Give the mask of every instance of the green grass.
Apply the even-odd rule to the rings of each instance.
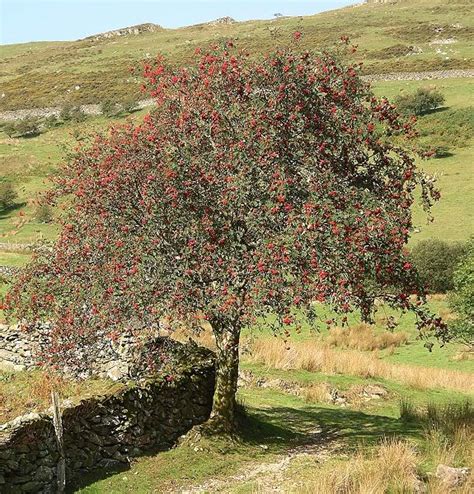
[[[27,264],[30,258],[30,254],[21,252],[8,252],[0,251],[0,265],[7,266],[17,267],[21,267]]]
[[[436,81],[393,81],[374,84],[374,90],[377,95],[389,97],[392,101],[403,91],[413,92],[417,87],[434,86],[443,93],[446,99],[444,109],[418,118],[418,126],[420,137],[417,143],[431,148],[440,145],[448,146],[451,156],[443,158],[420,161],[419,165],[427,172],[437,177],[438,185],[442,195],[441,200],[434,205],[432,212],[434,218],[433,222],[428,222],[426,215],[419,206],[414,208],[414,220],[415,230],[411,239],[411,245],[423,239],[436,238],[451,241],[464,241],[474,233],[474,213],[470,198],[474,197],[474,181],[472,180],[474,157],[472,138],[474,134],[474,108],[472,104],[474,93],[474,80],[449,79]]]
[[[441,200],[434,205],[432,212],[434,219],[431,223],[427,222],[426,216],[418,206],[414,211],[414,223],[419,231],[413,234],[411,242],[413,243],[424,239],[435,238],[451,242],[458,241],[464,241],[474,234],[474,212],[472,206],[472,199],[474,195],[474,184],[472,179],[474,158],[474,148],[471,147],[455,150],[453,156],[441,159],[433,159],[422,163],[422,169],[436,176],[438,180],[438,186],[441,192]]]
[[[369,73],[473,67],[473,51],[470,43],[474,22],[469,1],[457,0],[446,2],[439,0],[403,0],[391,5],[368,4],[331,11],[312,16],[283,18],[275,20],[239,22],[231,25],[217,25],[204,24],[177,29],[163,29],[155,32],[100,40],[84,40],[72,42],[34,43],[1,46],[0,81],[5,96],[0,102],[0,109],[23,108],[26,100],[31,106],[45,106],[69,102],[90,103],[103,101],[113,94],[120,99],[134,93],[138,96],[139,80],[128,72],[129,66],[136,66],[140,61],[161,51],[175,64],[185,64],[189,62],[196,47],[232,38],[252,54],[266,52],[278,45],[288,44],[294,31],[299,30],[304,33],[300,48],[325,48],[338,42],[341,35],[347,35],[360,47],[355,59],[365,63],[365,71]],[[415,46],[423,51],[418,54],[397,56],[397,51],[392,48]],[[444,46],[430,43],[443,38],[456,38],[456,43]]]

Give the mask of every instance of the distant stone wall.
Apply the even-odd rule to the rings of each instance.
[[[388,73],[368,75],[362,76],[362,79],[372,82],[377,81],[401,81],[410,80],[414,81],[423,80],[431,80],[451,78],[470,78],[474,77],[474,70],[470,69],[452,69],[454,70],[431,71],[409,72]]]
[[[0,121],[12,121],[21,120],[29,118],[46,118],[54,116],[59,117],[61,113],[62,107],[46,107],[44,108],[36,108],[12,110],[0,112]],[[87,115],[100,115],[102,112],[99,104],[86,104],[79,107],[81,111]],[[136,106],[137,109],[141,109],[154,105],[154,99],[146,99],[138,102]]]
[[[87,399],[74,406],[67,406],[62,413],[64,433],[64,447],[66,458],[66,478],[69,489],[90,473],[100,470],[101,475],[128,467],[131,458],[150,452],[169,449],[176,441],[194,425],[204,422],[210,415],[214,385],[214,355],[209,351],[197,347],[184,364],[187,365],[171,376],[162,376],[158,379],[152,379],[141,385],[128,386],[113,394]],[[0,427],[0,493],[57,493],[57,467],[59,455],[51,413],[32,413],[15,419]]]
[[[20,268],[4,265],[0,265],[0,276],[2,276],[8,278],[12,278],[17,275],[20,272]]]

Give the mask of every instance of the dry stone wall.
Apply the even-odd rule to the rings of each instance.
[[[35,346],[39,345],[42,335],[39,331],[27,335],[20,330],[17,326],[0,325],[0,370],[7,371],[21,371],[30,369],[35,367],[36,363],[33,356]]]
[[[101,475],[128,467],[131,458],[150,452],[168,449],[194,425],[201,423],[208,418],[211,410],[215,376],[213,352],[200,348],[193,348],[192,355],[188,353],[185,364],[172,375],[151,379],[139,385],[128,385],[114,394],[87,399],[74,406],[70,405],[65,407],[62,414],[66,463],[66,476],[68,488],[82,484],[89,474],[99,471]],[[34,413],[20,417],[0,427],[0,492],[7,494],[20,493],[57,493],[57,471],[59,455],[51,413]]]
[[[160,336],[158,327],[154,332],[140,333],[126,332],[114,341],[105,335],[87,347],[78,346],[69,356],[74,358],[72,362],[63,362],[62,367],[63,373],[70,377],[82,379],[92,377],[106,378],[116,381],[140,380],[152,373],[163,371],[163,366],[178,365],[188,352],[190,346],[181,344],[167,337]],[[49,323],[45,322],[22,329],[19,325],[8,326],[0,324],[0,370],[7,371],[25,371],[47,363],[47,357],[50,353],[51,329]]]

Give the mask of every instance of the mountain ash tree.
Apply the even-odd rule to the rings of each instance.
[[[206,321],[212,328],[217,347],[217,378],[210,426],[225,432],[234,429],[239,355],[239,339],[243,328],[272,313],[286,333],[295,327],[295,313],[314,317],[320,302],[331,306],[344,320],[345,314],[358,310],[364,319],[371,320],[376,300],[402,310],[412,310],[421,316],[420,325],[435,327],[437,336],[442,336],[443,324],[425,314],[422,308],[423,290],[404,250],[412,227],[411,209],[416,188],[426,209],[438,195],[430,178],[417,169],[412,154],[390,143],[390,135],[414,133],[387,100],[375,98],[355,67],[342,64],[336,56],[285,48],[256,61],[229,44],[197,53],[190,67],[174,69],[160,57],[144,66],[145,88],[156,100],[156,106],[138,125],[130,122],[112,127],[107,135],[97,135],[62,166],[50,201],[68,201],[69,207],[62,221],[62,230],[54,248],[38,253],[5,300],[18,318],[30,322],[48,319],[52,324],[51,362],[73,365],[77,347],[92,348],[96,342],[131,330],[141,332],[165,319],[193,331]]]

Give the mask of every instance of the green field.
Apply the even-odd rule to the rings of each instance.
[[[445,106],[439,111],[418,118],[419,142],[425,144],[449,146],[451,155],[440,159],[421,160],[419,164],[424,170],[437,177],[442,198],[433,208],[434,222],[427,223],[425,214],[418,207],[414,212],[415,225],[417,230],[412,237],[413,243],[423,239],[434,238],[451,241],[462,241],[474,233],[474,211],[469,198],[474,197],[474,154],[473,147],[474,125],[474,79],[451,79],[447,80],[421,81],[393,81],[376,83],[373,88],[376,94],[394,100],[400,93],[413,91],[419,87],[434,87],[444,94],[446,98]]]

